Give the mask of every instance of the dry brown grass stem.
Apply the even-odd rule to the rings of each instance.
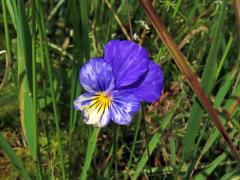
[[[190,66],[189,65],[187,60],[183,53],[180,51],[177,45],[173,40],[169,33],[167,31],[162,21],[159,17],[154,9],[150,0],[139,0],[144,9],[152,24],[153,25],[164,44],[169,51],[173,59],[183,75],[185,76],[187,81],[197,96],[202,105],[209,114],[214,124],[217,128],[228,145],[232,153],[239,163],[240,165],[240,157],[237,150],[221,122],[217,114],[214,110],[209,99],[207,97],[203,90],[197,77],[193,72]]]

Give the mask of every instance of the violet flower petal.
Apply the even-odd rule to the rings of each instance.
[[[131,41],[126,40],[122,41],[118,40],[111,40],[105,45],[104,50],[104,59],[111,64],[111,65],[116,82],[116,87],[117,89],[121,87],[127,86],[132,84],[139,80],[139,79],[148,69],[148,55],[145,49],[137,44]]]
[[[91,93],[100,92],[98,91],[103,91],[107,92],[112,90],[115,86],[115,81],[113,75],[111,66],[105,61],[101,58],[92,58],[85,64],[83,66],[80,71],[79,78],[80,76],[80,82],[83,88],[87,91]]]
[[[80,110],[82,113],[84,117],[84,122],[87,124],[91,124],[95,126],[96,127],[103,127],[110,123],[110,111],[109,105],[105,105],[107,104],[103,102],[101,102],[101,98],[99,98],[99,94],[87,93],[85,93],[76,98],[74,102],[74,106],[75,110]]]
[[[162,93],[163,89],[164,77],[161,69],[159,65],[155,64],[153,61],[149,61],[149,70],[145,78],[141,84],[137,87],[132,89],[133,92],[142,100],[147,102],[152,103],[158,100],[160,97]]]
[[[128,125],[131,123],[133,115],[140,110],[140,101],[138,97],[132,93],[130,93],[126,91],[114,91],[111,93],[112,99],[112,101],[110,106],[111,118],[114,122],[120,125]]]

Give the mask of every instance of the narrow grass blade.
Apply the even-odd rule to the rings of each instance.
[[[229,40],[228,41],[227,45],[224,51],[223,55],[219,64],[217,68],[217,70],[215,76],[215,81],[217,80],[219,76],[222,69],[224,63],[226,59],[228,53],[232,45],[233,41],[233,36],[230,36]]]
[[[44,60],[46,64],[48,80],[49,80],[51,94],[53,111],[54,116],[54,120],[56,132],[56,135],[58,146],[57,146],[60,159],[60,163],[62,176],[62,179],[66,179],[65,170],[65,166],[63,154],[61,136],[61,132],[59,124],[59,113],[57,107],[57,102],[53,79],[52,67],[49,56],[48,46],[47,41],[46,30],[44,21],[43,17],[44,17],[43,13],[42,2],[39,0],[37,0],[36,3],[37,7],[36,8],[38,11],[37,17],[37,21],[39,25],[39,31],[41,38],[43,41],[43,47],[44,55]]]
[[[209,165],[209,167],[203,172],[205,173],[199,174],[193,178],[195,179],[193,180],[203,180],[207,179],[207,178],[212,171],[226,158],[226,154],[224,153],[220,155]]]
[[[75,49],[74,54],[74,59],[76,59],[80,58],[80,61],[77,61],[77,64],[73,64],[71,72],[72,72],[71,90],[70,109],[70,123],[69,125],[70,149],[71,152],[72,131],[73,132],[75,124],[77,117],[77,112],[74,110],[73,105],[74,98],[78,96],[80,93],[79,81],[77,77],[78,77],[78,73],[80,66],[83,62],[83,53],[81,53],[81,31],[80,33],[81,26],[81,22],[79,16],[77,15],[78,13],[78,9],[77,2],[76,0],[72,0],[68,2],[68,9],[71,22],[73,27],[74,33],[73,41]]]
[[[151,155],[153,151],[157,145],[159,141],[160,137],[161,139],[161,134],[160,132],[156,132],[158,133],[154,134],[149,143],[148,146],[144,152],[138,164],[137,163],[137,167],[132,178],[133,180],[134,178],[134,180],[138,178],[138,177],[142,171],[142,170],[145,166],[149,158],[150,158],[149,155]]]
[[[6,44],[7,55],[6,58],[6,72],[3,78],[2,82],[0,86],[0,90],[2,88],[4,84],[3,82],[6,82],[7,80],[10,76],[10,72],[11,68],[10,66],[12,63],[11,47],[10,42],[10,36],[8,24],[7,9],[6,4],[6,0],[2,0],[3,20],[4,18],[4,28]]]
[[[35,160],[37,155],[36,156],[37,149],[35,139],[36,141],[36,134],[31,131],[36,128],[36,123],[34,120],[33,114],[32,95],[31,97],[32,91],[32,68],[31,59],[32,55],[31,48],[31,38],[29,26],[27,22],[27,18],[25,12],[25,8],[22,0],[17,2],[12,1],[8,3],[9,10],[13,21],[15,24],[16,22],[15,26],[17,34],[18,44],[18,75],[20,91],[19,90],[20,107],[21,119],[23,131],[25,135],[29,148],[33,155]]]
[[[175,18],[179,10],[181,2],[182,2],[182,0],[178,0],[174,11],[172,17]]]
[[[219,136],[220,135],[218,131],[214,130],[213,130],[211,137],[209,138],[203,149],[201,153],[201,156],[200,157],[204,154],[206,153],[216,140]],[[234,100],[230,99],[226,102],[226,106],[225,104],[224,109],[227,109],[225,110],[229,109],[234,102]],[[240,92],[240,83],[239,85],[236,89],[233,95],[234,96],[238,95]],[[226,124],[225,123],[227,122],[226,119],[222,118],[222,123]],[[218,103],[218,102],[219,101],[215,102]]]
[[[82,180],[86,180],[87,178],[87,173],[90,167],[91,162],[95,148],[96,147],[97,139],[98,135],[100,131],[100,128],[94,128],[92,133],[89,137],[86,153],[84,164],[80,178]]]
[[[15,29],[16,29],[17,24],[17,20],[18,16],[16,15],[17,11],[17,7],[16,2],[8,0],[7,2],[6,0],[6,3],[9,13]]]
[[[236,174],[237,176],[237,172],[240,170],[238,169],[236,169],[231,172],[227,173],[220,178],[220,180],[227,180],[232,179],[232,177]]]
[[[139,129],[140,129],[141,117],[142,119],[141,115],[142,116],[141,112],[139,112],[137,118],[136,127],[134,135],[134,138],[130,153],[130,157],[128,161],[127,168],[127,170],[129,170],[131,166],[133,157],[134,155],[135,148],[138,135]]]
[[[156,132],[152,137],[148,145],[146,146],[148,146],[145,150],[142,156],[137,165],[137,167],[135,171],[134,172],[132,179],[136,180],[142,171],[147,162],[149,157],[148,155],[151,155],[153,151],[156,147],[158,144],[160,137],[161,139],[162,133],[165,129],[166,129],[172,118],[177,108],[179,107],[182,100],[185,96],[181,96],[183,97],[180,97],[173,108],[173,110],[169,113],[167,115],[164,119],[161,120],[161,131]]]
[[[191,69],[186,58],[179,50],[176,44],[170,36],[161,20],[157,15],[157,14],[151,3],[151,1],[147,0],[140,0],[140,2],[159,35],[175,61],[178,67],[186,78],[191,87],[198,97],[200,101],[205,109],[209,114],[215,126],[216,126],[227,143],[232,153],[238,161],[240,164],[240,157],[235,146],[234,145],[228,134],[221,123],[221,122],[218,116],[214,110],[209,100],[203,90],[196,76]],[[213,84],[209,85],[207,86],[213,86],[211,85]]]
[[[35,155],[34,159],[36,160],[37,164],[37,179],[42,179],[42,168],[40,160],[40,151],[38,143],[37,118],[37,82],[36,59],[36,7],[35,0],[32,0],[31,4],[32,8],[32,24],[31,28],[32,36],[32,89],[33,107],[33,118],[32,120],[34,125],[32,131],[34,138],[34,151],[35,149],[34,155]]]
[[[85,0],[79,0],[80,9],[81,17],[81,34],[80,38],[83,39],[80,41],[84,44],[81,44],[81,46],[83,50],[81,53],[83,53],[85,58],[89,59],[90,53],[89,34],[88,36],[89,30],[88,26],[89,28],[88,21],[89,20],[88,13],[88,9],[87,2],[89,1]]]
[[[217,62],[217,55],[219,47],[221,37],[221,30],[223,26],[224,18],[226,10],[226,1],[224,1],[218,18],[216,29],[215,29],[213,41],[207,58],[202,78],[201,84],[207,96],[209,96],[213,88],[215,80],[215,76],[217,68],[216,66]],[[194,144],[195,139],[200,126],[200,121],[204,112],[201,106],[198,101],[195,100],[195,101],[191,110],[185,136],[184,137],[183,146],[182,159],[188,158],[191,153],[189,153],[193,150]]]
[[[56,13],[60,7],[64,4],[65,0],[59,0],[57,4],[51,12],[47,19],[49,20],[52,19],[52,18]]]
[[[219,108],[219,107],[223,102],[226,96],[229,91],[229,88],[230,90],[232,84],[233,84],[234,79],[236,76],[238,72],[238,68],[236,65],[232,70],[232,71],[228,73],[225,77],[225,79],[223,83],[222,82],[221,87],[217,93],[215,97],[214,106],[213,104],[214,108]]]
[[[170,161],[172,167],[173,165],[173,168],[176,164],[176,149],[175,140],[172,138],[170,138],[169,142],[170,156]]]
[[[236,19],[238,27],[238,34],[240,39],[240,1],[238,0],[233,1],[235,2],[235,7],[236,15]]]
[[[115,125],[113,131],[112,146],[113,151],[112,152],[112,157],[111,164],[114,164],[114,179],[118,179],[118,166],[117,157],[118,141],[119,130],[119,126]]]
[[[71,89],[70,120],[70,136],[71,138],[71,134],[74,130],[77,118],[77,111],[73,110],[73,102],[76,97],[80,95],[81,89],[79,83],[78,75],[80,67],[90,56],[90,49],[88,24],[88,19],[87,2],[88,1],[84,0],[78,2],[77,0],[73,0],[69,2],[68,6],[71,19],[74,31],[74,39],[75,51],[74,57],[76,60],[76,64],[73,64],[72,71],[72,73],[74,77],[72,80]],[[78,17],[78,13],[80,10],[80,18]]]
[[[18,17],[17,27],[16,31],[17,30],[19,40],[20,48],[20,52],[22,56],[23,59],[22,64],[24,65],[23,68],[24,73],[20,71],[19,74],[20,82],[23,75],[24,74],[26,74],[26,77],[29,88],[29,93],[32,93],[32,65],[31,56],[32,58],[31,39],[30,28],[27,22],[27,18],[23,1],[17,1],[17,13],[15,13]]]
[[[108,0],[104,0],[104,1],[109,9],[112,13],[114,18],[118,24],[121,29],[121,30],[125,36],[128,40],[131,40],[131,38],[128,33],[127,30],[126,30],[118,16],[113,9],[109,1]]]
[[[87,59],[89,59],[90,55],[90,49],[89,30],[88,26],[89,28],[88,20],[89,22],[88,11],[88,5],[86,0],[70,0],[72,1],[68,1],[68,9],[71,23],[73,28],[74,34],[73,38],[74,48],[74,55],[75,63],[72,64],[72,68],[71,70],[72,74],[71,89],[70,110],[69,132],[69,158],[70,156],[69,163],[69,174],[71,174],[71,169],[73,162],[71,154],[72,152],[72,141],[73,133],[75,129],[76,121],[77,123],[78,112],[74,110],[73,105],[73,103],[74,99],[80,95],[82,91],[82,88],[80,87],[79,76],[79,72],[80,68]],[[80,11],[80,15],[79,17],[79,13]]]
[[[227,76],[224,83],[223,84],[217,94],[215,99],[214,106],[215,108],[219,108],[228,92],[230,87],[233,82],[234,76],[235,75],[237,71],[236,72],[237,67],[235,67]],[[205,155],[214,144],[214,142],[216,142],[220,135],[219,131],[216,129],[215,129],[210,132],[211,135],[204,146],[201,150],[201,152],[195,163],[194,167],[191,171],[192,171],[191,174],[193,174],[193,173],[198,165],[198,164],[203,156]],[[232,99],[228,99],[226,105],[223,107],[225,110],[229,108],[233,103]],[[239,85],[233,95],[235,95],[240,92],[240,85]],[[221,122],[225,125],[227,121],[225,118],[221,118]],[[190,172],[190,169],[188,169],[188,173]]]
[[[218,166],[225,160],[227,156],[227,152],[224,152],[221,154],[216,158],[203,170],[194,177],[194,179],[198,179],[199,180],[203,179],[207,179],[207,177],[211,175]],[[239,132],[238,131],[237,129],[233,129],[235,130],[231,131],[230,137],[233,138],[231,137],[237,136],[235,135]],[[236,144],[239,143],[239,139],[236,139],[234,143]],[[239,169],[238,170],[239,172]]]
[[[23,164],[11,147],[2,135],[0,132],[0,147],[10,160],[13,165],[22,177],[26,180],[31,180],[31,179],[28,174],[27,171],[23,165]]]
[[[35,159],[37,159],[37,149],[38,145],[37,128],[37,97],[36,76],[36,14],[35,1],[32,1],[32,83],[33,105],[33,118],[32,120],[34,124],[36,124],[32,130],[35,137],[35,151],[36,149],[35,155],[36,155]]]

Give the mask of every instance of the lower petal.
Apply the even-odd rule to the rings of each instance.
[[[83,110],[84,108],[85,107],[89,105],[94,98],[95,94],[93,93],[85,93],[81,95],[76,99],[75,98],[74,105],[75,110]]]
[[[97,109],[93,109],[89,108],[91,109],[87,109],[83,111],[84,118],[85,118],[84,120],[86,124],[91,124],[95,126],[96,127],[103,127],[107,125],[110,121],[110,114],[109,109],[99,108],[101,109],[95,108]]]
[[[130,124],[132,120],[132,116],[137,112],[139,111],[140,107],[140,103],[139,98],[135,95],[126,91],[114,91],[111,93],[112,97],[112,102],[110,107],[111,115],[111,119],[116,123],[122,125],[128,125]]]
[[[109,123],[110,119],[109,103],[103,102],[102,102],[100,97],[99,94],[89,93],[85,93],[78,97],[74,102],[74,107],[77,111],[78,110],[82,111],[84,118],[84,122],[87,124],[91,124],[97,127],[103,127],[107,125]]]

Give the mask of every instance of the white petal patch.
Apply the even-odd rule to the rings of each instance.
[[[119,106],[114,103],[113,103],[111,107],[112,120],[116,123],[122,125],[127,125],[131,123],[132,117],[129,113],[129,111],[123,107]]]
[[[131,123],[133,115],[137,112],[139,111],[140,105],[139,98],[135,95],[129,92],[125,91],[113,91],[112,94],[112,102],[110,107],[111,115],[111,119],[116,123],[122,125],[128,125]]]
[[[92,94],[88,93],[84,94],[79,97],[74,101],[74,105],[75,109],[80,110],[83,112],[84,120],[86,124],[92,124],[97,127],[102,127],[106,126],[109,122],[110,120],[110,116],[109,107],[111,103],[111,99],[110,95],[107,94],[102,92],[98,92],[100,93]]]

